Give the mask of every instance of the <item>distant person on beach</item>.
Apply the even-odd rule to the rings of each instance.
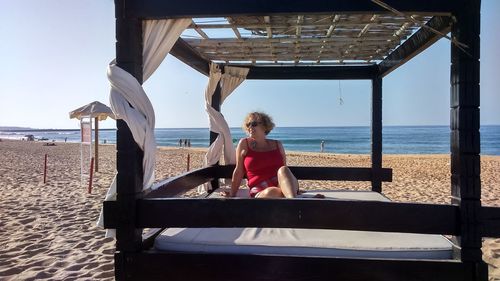
[[[321,141],[320,146],[320,151],[323,152],[324,152],[325,144],[325,142],[323,141]]]
[[[242,127],[248,136],[247,138],[240,139],[236,151],[236,166],[233,172],[231,190],[230,192],[223,192],[222,195],[228,197],[235,197],[239,189],[242,180],[245,174],[247,175],[249,191],[252,198],[293,198],[297,196],[299,192],[299,185],[298,181],[290,170],[286,165],[286,155],[282,143],[277,140],[268,139],[267,136],[275,126],[270,116],[264,113],[258,112],[252,112],[246,116]]]
[[[184,139],[184,147],[187,147],[188,140],[186,139]]]
[[[188,144],[187,142],[188,147],[191,147],[191,142],[189,138],[188,140]]]
[[[182,147],[182,143],[183,143],[182,139],[179,139],[179,147]]]

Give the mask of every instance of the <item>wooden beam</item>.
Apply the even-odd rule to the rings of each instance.
[[[328,38],[332,36],[333,32],[335,29],[339,20],[340,20],[340,15],[335,15],[333,20],[327,31],[326,36]]]
[[[265,62],[270,62],[275,64],[276,66],[283,62],[293,63],[295,56],[292,54],[289,55],[269,55],[265,56],[261,55],[255,56],[210,56],[213,61],[225,61],[226,65],[228,62],[232,63],[243,62],[247,63],[252,60],[259,61],[259,64],[264,61]],[[358,61],[358,65],[361,64],[370,64],[366,61],[373,59],[382,59],[382,56],[372,56],[371,53],[365,53],[358,55],[353,52],[351,52],[346,55],[340,56],[343,60],[353,60]],[[317,59],[318,55],[307,54],[299,55],[301,61],[313,61]],[[324,56],[321,63],[333,61],[339,61],[339,56],[335,56],[330,54]],[[316,66],[322,66],[322,64],[316,64]],[[337,65],[341,65],[340,61]]]
[[[216,86],[214,93],[212,96],[211,101],[211,105],[216,111],[220,112],[221,104],[221,85],[220,81],[219,81]],[[209,145],[211,145],[216,139],[218,135],[217,133],[211,131],[210,134]],[[221,72],[223,72],[223,68],[222,67]]]
[[[94,163],[95,167],[95,172],[98,172],[99,152],[98,150],[99,146],[99,122],[98,117],[95,117],[94,120],[95,125],[94,128],[94,136],[95,140],[94,155],[95,158]]]
[[[451,92],[450,102],[451,108],[450,120],[451,134],[451,187],[452,203],[459,207],[461,215],[461,235],[456,239],[460,247],[460,256],[463,262],[482,263],[481,209],[480,150],[480,122],[479,117],[480,83],[480,0],[461,0],[457,2],[460,6],[454,14],[455,20],[452,27],[452,38],[468,46],[465,51],[459,48],[455,44],[451,44],[451,72],[450,76]]]
[[[209,39],[209,37],[201,28],[197,27],[196,26],[195,30],[197,33],[205,39]]]
[[[331,229],[412,233],[435,234],[459,234],[460,228],[459,207],[451,205],[425,204],[367,201],[355,201],[331,199],[272,199],[260,200],[235,198],[203,199],[177,198],[155,199],[141,199],[137,200],[136,226],[146,228],[181,227],[262,227]],[[121,210],[114,201],[105,201],[104,205],[106,217],[104,223],[106,228],[120,228],[124,219]],[[250,210],[266,210],[266,216],[257,216]],[[163,214],[158,216],[151,214]],[[230,209],[231,215],[227,214]]]
[[[142,166],[143,152],[135,141],[129,128],[124,120],[120,119],[116,121],[117,128],[116,143],[117,152],[116,156],[117,174],[116,178],[117,188],[117,199],[116,203],[127,217],[123,222],[122,226],[116,232],[116,242],[117,250],[122,251],[137,251],[141,248],[142,236],[142,229],[136,228],[134,223],[135,219],[136,200],[141,192],[143,183],[143,170]],[[123,14],[126,5],[124,0],[116,0],[116,61],[117,65],[135,77],[141,85],[143,81],[143,65],[142,56],[143,52],[142,31],[142,21],[135,18],[128,18]]]
[[[371,181],[374,177],[375,171],[370,168],[346,167],[314,167],[292,166],[288,166],[296,178],[300,180],[321,180],[344,181]],[[225,165],[216,167],[215,172],[217,177],[224,178],[231,178],[235,165]],[[377,176],[380,180],[389,182],[392,181],[392,169],[386,168],[378,169],[379,174]]]
[[[345,21],[339,22],[340,18],[340,15],[335,15],[331,22],[311,22],[305,23],[298,18],[297,23],[292,23],[283,21],[273,22],[271,27],[278,29],[283,29],[292,31],[306,27],[313,28],[322,27],[320,28],[330,27],[333,25],[337,25],[344,28],[361,28],[368,24],[377,25],[379,24],[384,25],[384,29],[398,29],[395,25],[406,22],[406,19],[395,18],[381,19],[377,18],[373,20],[360,19],[356,21]],[[250,29],[264,29],[269,25],[262,23],[197,23],[193,23],[187,28],[192,29],[198,28],[209,29],[226,29],[236,27]],[[296,17],[304,17],[300,15]],[[378,17],[378,14],[374,15]]]
[[[298,40],[301,44],[310,43],[326,44],[343,42],[350,43],[372,42],[377,43],[385,41],[378,35],[372,35],[368,34],[361,39],[356,37],[352,37],[347,35],[341,35],[329,38],[265,38],[245,38],[241,39],[231,38],[212,38],[208,40],[204,39],[185,38],[184,41],[193,47],[212,46],[230,47],[231,46],[243,46],[247,45],[252,46],[264,45],[269,43],[292,44]],[[389,35],[394,34],[391,31]]]
[[[205,58],[201,55],[181,38],[179,38],[174,45],[170,53],[181,61],[190,66],[194,69],[203,74],[207,76],[209,75],[209,69],[210,61]]]
[[[301,36],[302,29],[302,25],[304,17],[303,15],[299,15],[298,17],[297,15],[297,23],[296,30],[296,34],[295,34],[297,38],[300,38]]]
[[[261,67],[257,66],[251,67],[246,79],[260,79],[264,80],[271,79],[312,79],[310,80],[319,79],[330,80],[345,79],[371,79],[378,73],[378,69],[376,65],[371,66],[301,66],[279,67]]]
[[[237,26],[232,18],[227,18],[225,19],[229,22],[229,26],[223,28],[231,28],[233,31],[237,39],[241,39],[242,37],[238,29],[239,26]],[[205,26],[205,25],[206,24],[202,25]],[[224,25],[226,25],[225,23]],[[219,28],[218,26],[217,28]]]
[[[321,47],[319,51],[319,53],[316,59],[316,63],[320,63],[321,59],[326,60],[324,59],[328,59],[329,55],[325,57],[325,41],[323,41],[323,45]],[[335,27],[335,25],[334,25],[338,15],[336,15],[333,19],[333,23],[328,29],[327,34],[326,32],[326,37],[331,37],[333,30]],[[370,24],[367,24],[363,29],[357,36],[358,38],[368,31]],[[350,47],[354,45],[349,45],[349,48],[352,48]],[[371,18],[374,19],[375,15]],[[337,56],[340,58],[343,56]]]
[[[231,178],[235,165],[220,165],[218,166],[212,166],[190,171],[181,175],[161,181],[155,185],[155,189],[144,195],[144,198],[161,198],[177,196],[215,178]],[[304,180],[324,180],[347,181],[370,181],[374,178],[384,181],[392,182],[392,169],[386,168],[375,170],[368,168],[342,167],[306,167],[290,166],[291,171],[295,175],[297,179]]]
[[[264,16],[264,22],[266,23],[265,27],[266,29],[267,37],[268,39],[273,38],[272,32],[272,28],[270,18],[270,16]]]
[[[372,97],[371,120],[371,167],[373,171],[377,171],[382,168],[382,79],[379,75],[378,77],[372,79]],[[372,186],[372,191],[382,193],[382,181],[378,177],[378,173],[375,173],[375,175],[371,182]]]
[[[243,281],[266,280],[302,280],[306,281],[337,280],[352,281],[356,280],[385,281],[415,281],[419,280],[434,281],[452,280],[457,281],[468,281],[475,269],[474,265],[465,264],[451,260],[400,260],[378,259],[335,258],[315,257],[283,256],[248,255],[242,254],[229,254],[179,253],[152,251],[151,252],[137,253],[115,254],[117,272],[125,271],[131,280],[180,280],[232,281],[237,280]],[[259,265],[259,270],[248,270],[249,265]],[[224,269],[220,269],[221,265],[225,265]]]
[[[392,52],[379,64],[381,76],[385,76],[417,55],[422,52],[442,37],[426,28],[421,28],[401,45]],[[451,30],[451,19],[448,17],[434,16],[426,25],[435,29],[445,34]]]
[[[481,224],[482,228],[481,235],[483,237],[491,237],[500,238],[500,207],[481,207]]]
[[[236,37],[238,38],[236,39],[240,39],[242,38],[240,33],[238,29],[235,27],[231,27],[233,31],[234,32]]]
[[[293,56],[294,54],[293,60],[295,64],[298,64],[300,62],[301,58],[300,54],[301,52],[301,45],[299,40],[295,40],[293,46]],[[296,39],[297,39],[301,38],[302,34],[302,25],[304,20],[304,16],[303,15],[299,15],[298,17],[297,15],[297,23],[295,35]]]
[[[281,61],[277,63],[266,61],[261,61],[257,64],[255,60],[251,62],[247,61],[235,62],[231,62],[228,66],[245,67],[251,67],[255,66],[262,67],[307,67],[312,66],[316,67],[319,65],[314,62],[310,61],[301,61],[297,64],[291,61],[283,62]],[[373,64],[366,61],[354,62],[328,62],[323,61],[319,66],[323,67],[327,67],[352,66],[372,66]]]
[[[130,0],[127,12],[130,16],[148,19],[179,18],[184,17],[216,17],[233,16],[283,14],[333,13],[387,13],[385,9],[369,1],[357,1],[343,0],[335,1],[313,0],[306,1],[298,0],[289,0],[285,6],[281,0],[219,0],[215,6],[211,1],[199,0],[186,0],[182,1],[168,0]],[[408,0],[404,1],[396,0],[385,0],[384,2],[396,9],[402,12],[410,14],[429,14],[433,15],[440,14],[447,15],[451,13],[457,4],[452,0],[427,0],[424,5],[419,0]]]
[[[379,16],[379,15],[374,14],[370,19],[370,22],[366,24],[360,32],[357,37],[361,37],[368,32],[369,29],[374,25],[377,20]]]
[[[269,50],[268,46],[262,45],[250,45],[242,44],[238,46],[223,46],[219,48],[212,46],[200,46],[195,48],[203,53],[208,52],[207,56],[211,55],[214,56],[227,56],[229,57],[234,56],[238,57],[263,56],[269,55]],[[275,45],[275,51],[277,55],[286,56],[292,56],[299,53],[305,55],[312,55],[324,45],[316,43],[303,43],[300,42],[296,43]],[[324,51],[336,55],[340,55],[341,53],[338,49],[351,43],[339,43],[341,42],[323,47]],[[367,52],[378,45],[377,43],[371,43],[364,46],[358,50]],[[304,48],[299,52],[293,49],[298,44]],[[246,50],[241,48],[253,48],[250,50]]]
[[[215,174],[216,167],[206,167],[199,169],[193,170],[179,176],[167,179],[156,184],[155,185],[155,189],[146,194],[143,198],[157,198],[172,197],[177,196],[185,192],[209,181],[213,179]]]
[[[345,181],[370,181],[376,178],[382,181],[392,182],[392,169],[388,168],[373,169],[369,168],[345,167],[304,167],[290,166],[290,169],[297,178],[303,180],[322,180]]]
[[[274,61],[273,57],[274,58],[280,58],[279,61],[292,61],[295,55],[301,56],[301,60],[304,61],[313,60],[318,54],[318,52],[302,50],[302,53],[282,53],[276,52],[273,54],[256,53],[224,54],[211,54],[207,53],[206,56],[210,59],[217,61],[226,60],[231,61],[235,60],[240,61],[248,61],[252,59],[259,61]],[[339,58],[346,59],[353,58],[351,59],[362,58],[372,56],[373,52],[370,50],[360,50],[358,54],[356,51],[351,49],[347,54],[340,53],[336,50],[324,50],[324,48],[322,53],[320,48],[318,48],[319,52],[323,54],[324,56],[323,60],[332,61],[338,61]],[[377,57],[384,58],[381,55]]]

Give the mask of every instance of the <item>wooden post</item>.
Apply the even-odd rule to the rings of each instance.
[[[220,107],[221,107],[220,103],[221,99],[221,87],[220,80],[216,87],[215,91],[212,97],[211,106],[216,110],[220,112]],[[219,178],[215,178],[215,179],[211,181],[211,185],[212,189],[208,191],[210,192],[213,191],[219,188]],[[210,131],[210,144],[211,144],[215,141],[218,136],[218,134],[214,132]],[[219,162],[217,162],[216,165],[219,165]]]
[[[91,194],[92,189],[93,177],[93,173],[94,163],[95,161],[94,157],[91,158],[90,169],[88,188],[88,193]]]
[[[124,120],[117,120],[117,201],[122,211],[122,227],[116,229],[116,243],[117,251],[121,254],[128,252],[136,252],[140,251],[142,242],[142,229],[135,228],[135,221],[136,201],[142,192],[143,174],[142,162],[143,160],[143,152],[135,142],[131,132]],[[142,84],[143,76],[143,69],[142,54],[143,50],[142,35],[142,20],[128,15],[128,0],[115,0],[116,26],[116,62],[118,66],[128,72],[133,76]],[[116,258],[116,275],[117,279],[124,278],[121,265],[118,261],[122,259]]]
[[[212,97],[211,105],[215,110],[220,112],[220,107],[221,93],[221,89],[220,80],[216,87],[215,91]],[[210,134],[210,144],[211,144],[215,141],[219,134],[211,131]]]
[[[47,159],[48,155],[46,154],[45,154],[44,161],[44,171],[43,182],[45,185],[46,181],[47,167]]]
[[[99,118],[95,117],[95,152],[95,172],[98,172],[98,149],[99,145],[98,130],[99,132],[98,125],[98,119]]]
[[[481,193],[480,168],[480,116],[479,112],[480,98],[480,77],[479,73],[480,65],[480,0],[460,0],[454,13],[455,20],[452,29],[452,37],[469,46],[462,51],[455,45],[451,43],[451,72],[450,79],[451,85],[450,110],[451,146],[451,184],[452,204],[459,206],[461,218],[461,236],[453,238],[459,247],[456,256],[466,263],[474,263],[476,270],[476,274],[471,280],[487,280],[487,267],[482,260],[482,239],[480,229]]]
[[[372,191],[382,193],[382,183],[380,177],[380,170],[382,167],[382,78],[378,76],[372,79],[372,94],[371,137],[371,161],[372,175],[373,177],[371,182],[372,186]]]

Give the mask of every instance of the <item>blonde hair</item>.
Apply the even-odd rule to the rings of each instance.
[[[276,125],[273,122],[271,117],[265,113],[261,112],[250,112],[252,113],[248,113],[244,120],[242,127],[245,132],[248,133],[248,129],[246,124],[250,122],[252,119],[256,121],[261,122],[261,124],[264,128],[265,132],[266,135],[270,133]]]

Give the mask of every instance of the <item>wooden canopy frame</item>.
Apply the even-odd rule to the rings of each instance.
[[[230,178],[233,166],[214,166],[201,169],[164,181],[159,189],[148,194],[142,193],[142,152],[134,141],[125,121],[117,120],[117,201],[104,202],[105,228],[116,228],[117,248],[115,255],[115,273],[118,280],[310,280],[338,279],[347,280],[487,280],[487,265],[483,262],[481,249],[482,237],[500,237],[500,208],[481,207],[479,116],[479,66],[480,0],[431,0],[423,2],[418,0],[385,0],[388,5],[408,15],[431,15],[425,25],[446,34],[450,31],[453,38],[468,46],[464,52],[455,43],[451,44],[451,205],[316,200],[186,199],[172,197],[206,182],[221,178]],[[452,235],[455,246],[454,260],[411,260],[359,259],[220,254],[203,254],[160,252],[150,248],[155,235],[142,236],[143,228],[163,227],[247,227],[251,226],[313,228],[402,232]],[[220,0],[216,1],[196,0],[116,0],[116,64],[130,73],[142,84],[142,20],[188,17],[270,17],[278,15],[337,14],[341,15],[388,14],[386,10],[370,1],[356,1],[290,0],[284,6],[280,0]],[[392,170],[382,168],[382,78],[438,40],[440,36],[426,28],[420,28],[408,39],[394,49],[389,49],[379,62],[367,61],[359,65],[343,64],[333,65],[303,64],[294,57],[289,58],[290,65],[280,64],[277,59],[272,66],[249,62],[248,79],[368,79],[372,81],[372,168],[292,167],[292,171],[301,179],[332,180],[366,180],[372,182],[372,190],[381,192],[381,182],[392,180]],[[210,60],[191,41],[179,39],[170,53],[207,76]],[[251,210],[270,209],[272,216],[252,216]],[[220,109],[220,86],[211,102],[216,110]],[[258,270],[249,270],[248,264],[259,264]],[[231,210],[234,216],[227,216],[227,210]],[[267,36],[273,32],[265,27]],[[339,213],[348,215],[334,216]]]

